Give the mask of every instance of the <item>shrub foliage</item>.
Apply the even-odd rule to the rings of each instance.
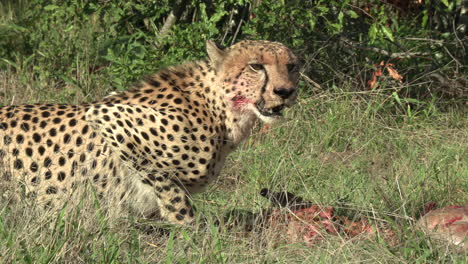
[[[13,70],[34,69],[35,75],[30,78],[54,80],[59,83],[69,83],[81,89],[76,70],[85,64],[87,74],[104,76],[111,89],[124,89],[137,78],[160,67],[203,56],[205,39],[213,39],[226,46],[240,39],[265,39],[283,42],[296,50],[305,61],[304,74],[314,80],[317,87],[329,89],[342,87],[344,82],[352,82],[357,92],[371,89],[367,82],[377,70],[380,62],[389,63],[404,77],[403,83],[382,76],[372,88],[382,90],[400,102],[417,106],[422,105],[427,100],[447,102],[466,99],[466,33],[456,28],[463,22],[462,0],[450,1],[392,1],[370,0],[364,1],[342,0],[215,0],[211,1],[193,0],[110,1],[102,0],[11,0],[0,3],[2,18],[0,22],[0,68]]]

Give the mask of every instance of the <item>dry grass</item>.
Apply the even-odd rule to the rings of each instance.
[[[429,120],[420,120],[394,126],[391,121],[368,114],[357,107],[354,99],[318,100],[312,97],[301,101],[297,108],[288,114],[289,121],[272,128],[268,134],[256,133],[249,143],[242,146],[230,159],[222,176],[206,193],[195,197],[195,204],[204,220],[192,228],[164,227],[167,232],[148,232],[148,227],[161,224],[148,222],[131,215],[110,216],[90,190],[77,206],[69,206],[54,214],[47,214],[35,209],[34,202],[28,199],[11,203],[11,188],[3,180],[0,192],[3,193],[0,211],[0,255],[3,263],[58,263],[165,262],[176,263],[241,263],[366,262],[414,262],[417,258],[424,262],[463,262],[463,256],[413,230],[413,226],[423,205],[429,201],[436,201],[441,205],[466,203],[467,180],[466,153],[467,140],[466,120],[457,121],[456,114],[440,114]],[[381,223],[385,223],[397,231],[396,240],[390,243],[379,236],[364,239],[350,240],[337,236],[326,236],[323,241],[312,246],[291,242],[281,228],[277,229],[262,225],[256,226],[255,231],[247,232],[242,220],[271,206],[257,192],[264,187],[279,190],[289,190],[319,204],[335,206],[338,210],[354,217],[367,217]],[[219,226],[214,223],[218,220],[225,219],[226,215],[235,215]],[[15,81],[5,83],[11,88]],[[24,96],[24,103],[32,98]]]

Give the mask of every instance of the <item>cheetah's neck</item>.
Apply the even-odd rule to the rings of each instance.
[[[113,93],[104,99],[104,102],[131,104],[139,104],[151,107],[157,107],[158,105],[150,105],[153,97],[163,93],[168,93],[173,92],[174,86],[191,99],[191,104],[200,105],[209,112],[211,118],[210,122],[223,128],[225,128],[224,139],[228,142],[231,149],[235,147],[250,135],[252,129],[257,119],[254,113],[247,108],[241,111],[237,110],[239,102],[232,98],[226,93],[226,89],[223,84],[222,76],[210,64],[207,60],[188,63],[164,69],[151,76],[147,77],[143,82],[126,91],[117,93]],[[146,94],[151,98],[143,102],[140,101],[141,98],[135,98],[135,94],[144,94],[150,89],[154,90],[154,94]]]
[[[210,69],[204,77],[204,83],[210,84],[203,87],[200,86],[196,87],[206,100],[207,106],[210,110],[213,116],[217,122],[226,128],[226,139],[231,149],[233,149],[250,135],[252,129],[257,119],[256,115],[246,107],[244,110],[239,111],[239,103],[243,104],[234,98],[232,98],[232,94],[227,93],[227,87],[223,83],[223,77],[215,70],[211,66],[208,61],[202,61],[197,64],[196,69],[202,72],[200,73],[207,72],[203,69]]]

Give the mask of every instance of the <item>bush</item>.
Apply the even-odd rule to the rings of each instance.
[[[323,89],[334,89],[351,82],[357,91],[365,91],[370,89],[366,83],[378,69],[377,65],[382,61],[389,63],[404,77],[404,82],[400,83],[389,78],[380,77],[373,89],[383,91],[388,97],[397,94],[399,98],[413,104],[427,100],[434,102],[434,98],[461,99],[465,97],[467,55],[462,43],[467,39],[450,29],[447,24],[456,24],[461,1],[427,1],[423,4],[393,4],[401,1],[381,1],[377,0],[357,1],[291,0],[287,1],[267,0],[238,0],[222,1],[180,0],[176,1],[160,0],[147,1],[139,0],[126,1],[78,0],[40,0],[26,1],[20,0],[1,4],[5,17],[0,25],[0,46],[1,68],[33,68],[35,73],[34,78],[51,79],[57,82],[79,85],[80,81],[76,79],[77,69],[85,65],[87,74],[98,74],[106,79],[110,85],[109,89],[124,89],[137,78],[160,67],[202,57],[204,53],[204,43],[206,39],[214,39],[224,45],[229,45],[240,39],[268,39],[282,42],[294,48],[304,58],[305,66],[304,74],[310,76]],[[178,20],[169,30],[167,35],[159,36],[171,10]]]

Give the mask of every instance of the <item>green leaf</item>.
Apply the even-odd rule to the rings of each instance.
[[[405,98],[405,101],[409,103],[418,104],[423,104],[425,103],[421,101],[413,98]]]
[[[394,92],[393,91],[392,96],[396,102],[400,105],[402,105],[402,104],[401,100],[396,92]]]
[[[423,13],[422,22],[422,26],[424,29],[427,25],[429,17],[428,10],[424,10]]]
[[[382,26],[381,29],[384,34],[392,41],[394,41],[394,38],[392,33],[390,29],[391,28],[389,28],[386,26]]]
[[[368,34],[371,41],[371,42],[375,41],[375,40],[377,36],[377,31],[378,33],[377,26],[374,24],[372,24],[370,28],[369,29],[369,30]]]
[[[309,23],[310,29],[314,29],[316,24],[316,22],[315,18],[311,17],[309,20]]]
[[[169,236],[169,237],[166,248],[167,255],[166,258],[166,263],[175,263],[173,262],[174,248],[174,232],[171,232]]]
[[[7,64],[13,67],[17,70],[19,69],[19,65],[10,60],[4,58],[0,59],[5,62]]]
[[[325,6],[317,6],[316,8],[323,13],[327,13],[329,10],[329,8]]]
[[[340,25],[342,25],[344,16],[344,13],[342,12],[340,12],[338,16],[338,20]]]
[[[359,17],[359,16],[356,12],[352,10],[348,10],[347,13],[351,18],[355,19]]]
[[[228,12],[224,10],[224,5],[222,2],[217,8],[215,13],[210,17],[210,21],[215,23],[221,20]]]
[[[48,5],[44,7],[44,10],[49,11],[51,11],[59,8],[59,6],[55,5]]]

